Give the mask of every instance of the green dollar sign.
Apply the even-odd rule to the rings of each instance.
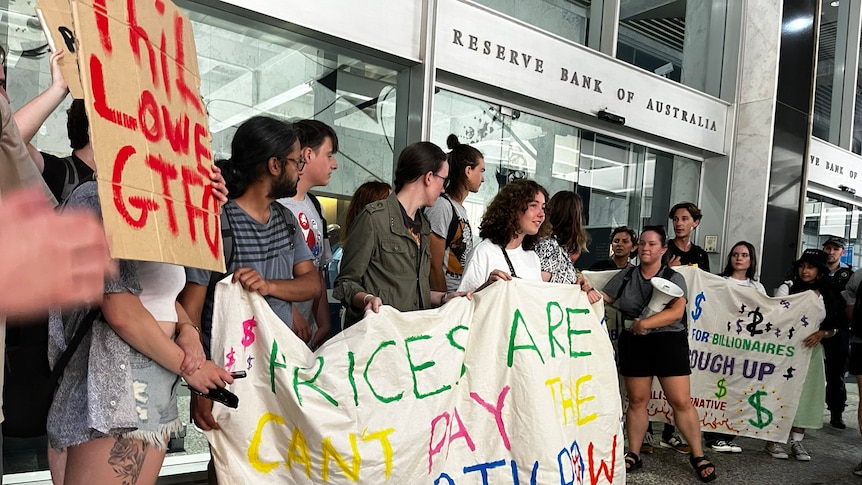
[[[771,412],[761,406],[761,396],[768,394],[763,391],[758,391],[748,399],[750,405],[757,410],[757,421],[749,420],[752,425],[760,429],[762,429],[769,425],[773,421],[773,416]],[[763,415],[767,415],[767,419],[764,423]]]
[[[725,384],[725,378],[722,378],[717,382],[718,392],[715,393],[715,397],[718,398],[722,398],[726,396],[727,392],[727,390],[724,384]]]

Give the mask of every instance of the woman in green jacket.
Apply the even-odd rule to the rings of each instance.
[[[394,181],[395,190],[388,198],[370,203],[359,214],[353,222],[345,242],[340,274],[335,282],[333,295],[346,307],[345,328],[361,320],[368,309],[377,313],[382,305],[389,305],[401,311],[411,311],[432,308],[440,305],[456,294],[430,291],[430,225],[421,208],[432,206],[444,189],[449,169],[446,155],[435,143],[419,142],[406,147],[399,156]]]

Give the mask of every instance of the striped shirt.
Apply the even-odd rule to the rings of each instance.
[[[226,273],[231,273],[240,268],[247,267],[254,269],[264,278],[270,280],[285,280],[293,278],[294,264],[314,258],[304,240],[295,217],[288,209],[276,209],[276,202],[271,206],[270,217],[266,224],[261,223],[248,214],[231,199],[221,208],[226,212],[233,234],[233,256]],[[273,310],[289,328],[293,327],[291,302],[285,301],[272,296],[264,297]],[[213,297],[209,294],[204,303],[201,322],[205,350],[209,350],[213,307]],[[204,286],[209,286],[211,271],[194,268],[187,268],[187,281]]]

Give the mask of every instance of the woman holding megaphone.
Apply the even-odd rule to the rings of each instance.
[[[678,273],[662,265],[662,258],[667,250],[667,238],[664,226],[645,226],[638,242],[640,265],[619,272],[604,287],[603,296],[605,301],[616,306],[625,320],[625,330],[619,337],[619,359],[620,373],[624,378],[629,403],[626,413],[626,427],[629,443],[629,451],[625,456],[626,470],[631,471],[641,468],[640,448],[648,425],[647,405],[649,401],[653,377],[658,378],[667,400],[673,410],[676,425],[692,448],[690,462],[700,480],[708,483],[716,478],[715,466],[704,456],[697,413],[691,402],[689,352],[686,327],[686,287],[684,278]]]

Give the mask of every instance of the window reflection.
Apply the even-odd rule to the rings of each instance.
[[[684,200],[696,201],[700,179],[700,162],[620,140],[531,114],[445,90],[439,90],[435,96],[432,123],[432,141],[442,146],[450,132],[458,135],[461,142],[471,144],[484,154],[486,169],[486,181],[477,193],[470,193],[464,203],[471,221],[480,221],[485,208],[501,187],[516,178],[530,178],[540,183],[552,194],[562,190],[576,190],[584,202],[586,223],[594,242],[591,246],[592,253],[581,256],[578,263],[586,268],[594,259],[605,259],[609,229],[622,225],[638,228],[647,223],[666,224],[668,210],[674,203]]]
[[[619,59],[659,75],[714,96],[719,96],[727,9],[725,0],[690,1],[686,0],[643,0],[636,2],[621,2],[619,14],[619,31],[617,55]]]

